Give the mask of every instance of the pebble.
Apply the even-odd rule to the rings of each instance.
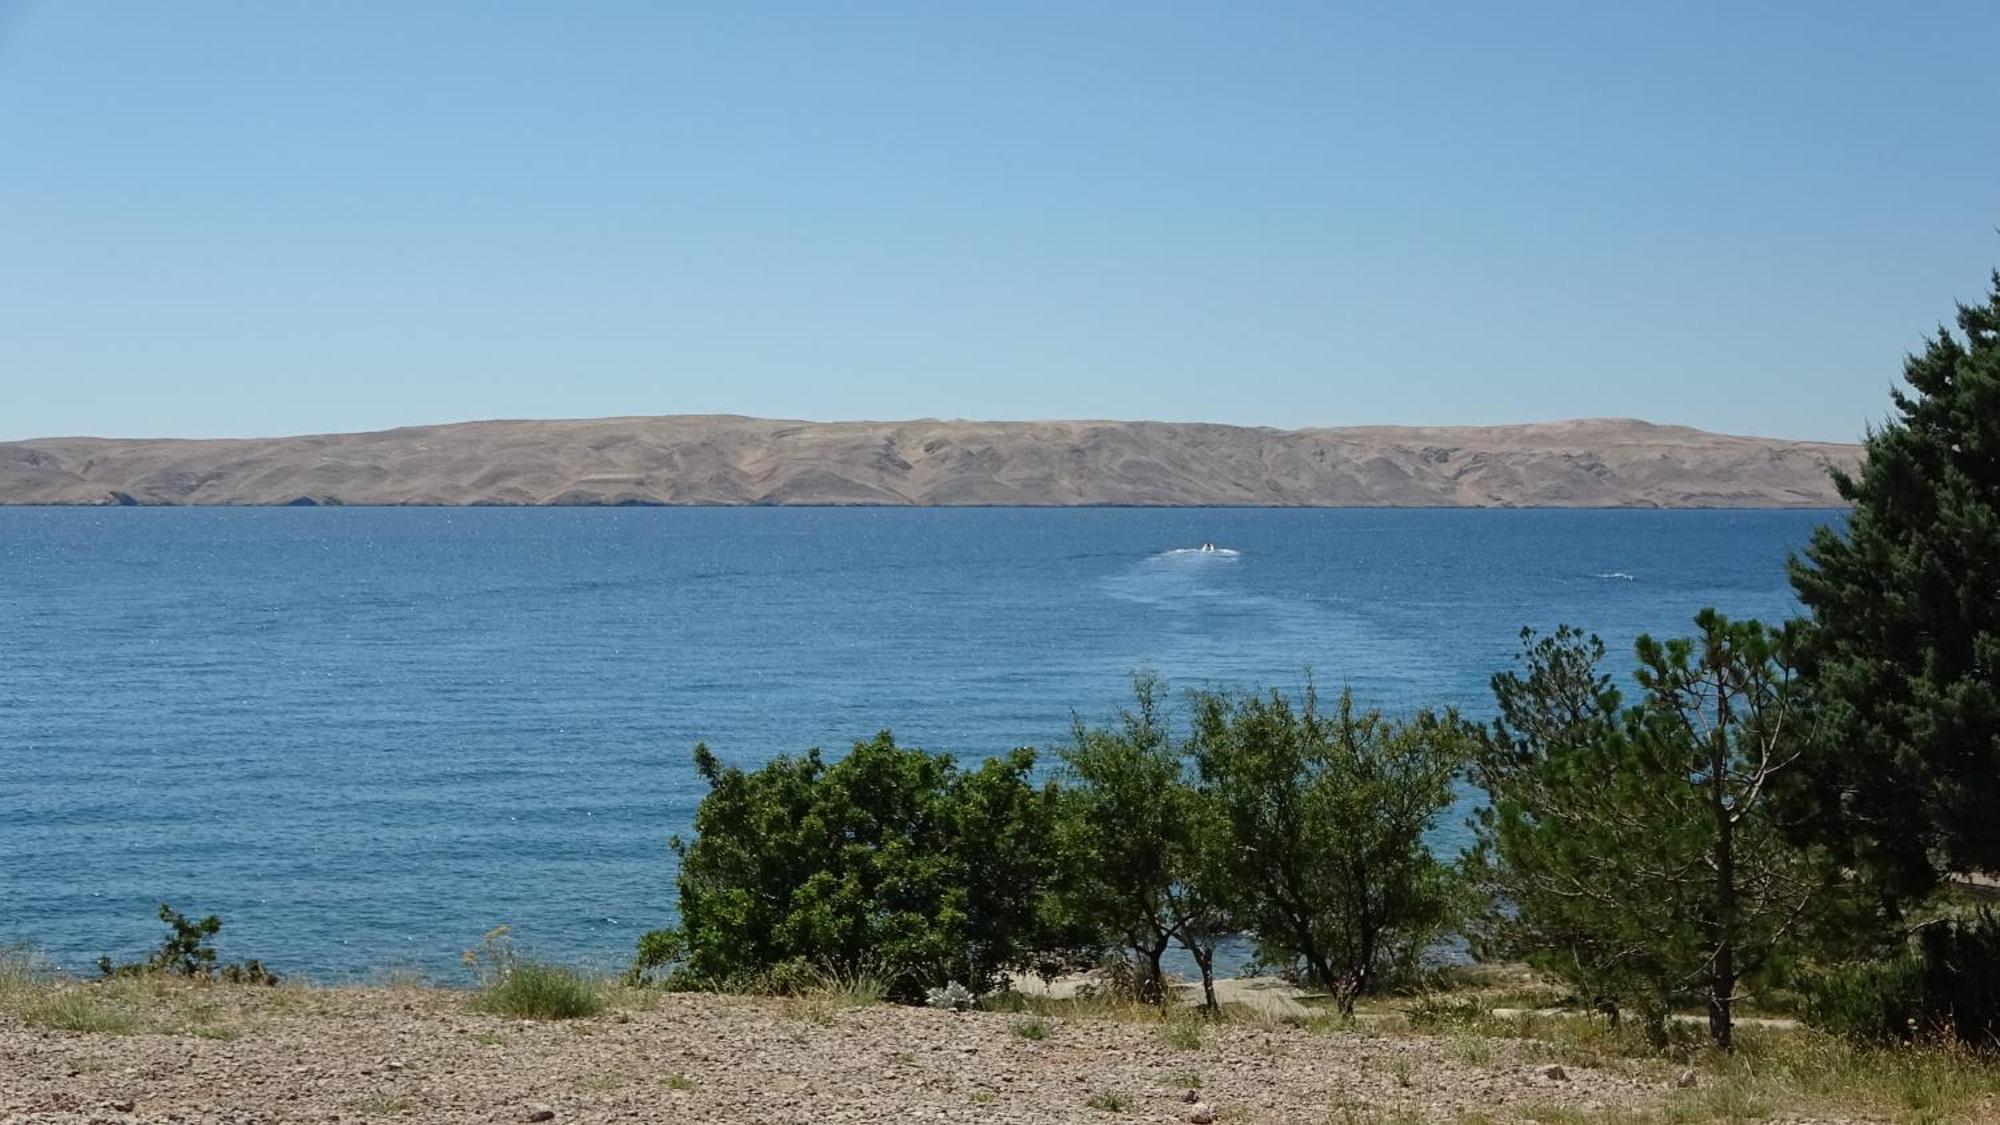
[[[1195,1102],[1187,1112],[1187,1121],[1193,1125],[1212,1125],[1215,1119],[1215,1114],[1211,1107],[1205,1103]]]
[[[1692,1069],[1682,1070],[1675,1083],[1676,1088],[1687,1089],[1696,1087],[1698,1083],[1697,1075]]]
[[[554,1110],[546,1106],[532,1106],[527,1113],[524,1119],[529,1122],[546,1122],[552,1120],[555,1116]]]
[[[1555,1064],[1549,1064],[1539,1069],[1540,1075],[1547,1079],[1560,1082],[1569,1080],[1566,1070],[1562,1066]]]

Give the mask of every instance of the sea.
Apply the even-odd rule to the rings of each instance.
[[[223,917],[222,955],[259,958],[281,972],[334,983],[413,973],[452,983],[461,952],[504,923],[525,951],[611,970],[627,962],[638,934],[674,918],[671,835],[687,832],[704,789],[690,762],[697,741],[742,766],[818,746],[831,755],[886,728],[901,742],[972,759],[1017,747],[1058,748],[1077,721],[1110,721],[1143,671],[1174,688],[1352,690],[1360,703],[1394,713],[1446,706],[1489,717],[1489,677],[1514,662],[1523,628],[1571,623],[1602,635],[1622,678],[1637,634],[1681,634],[1701,607],[1776,621],[1797,612],[1784,565],[1836,511],[731,508],[511,509],[0,509],[0,943],[23,941],[66,969],[138,955],[158,939],[157,905]],[[1448,855],[1465,843],[1464,808],[1441,821],[1432,843]]]

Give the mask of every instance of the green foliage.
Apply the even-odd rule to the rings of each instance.
[[[1227,828],[1219,886],[1228,888],[1230,912],[1253,933],[1262,959],[1295,968],[1310,982],[1332,993],[1345,1014],[1360,993],[1410,970],[1456,920],[1455,874],[1428,849],[1424,837],[1453,799],[1453,781],[1465,758],[1467,737],[1456,716],[1424,713],[1405,723],[1357,709],[1344,691],[1334,715],[1322,714],[1310,686],[1298,707],[1278,692],[1265,696],[1196,695],[1191,750],[1201,778],[1201,796]]]
[[[688,986],[738,984],[791,961],[838,973],[877,972],[895,999],[915,1001],[929,988],[959,979],[984,992],[1001,970],[1030,962],[1049,929],[1046,903],[1062,865],[1051,849],[1057,800],[1053,789],[1029,784],[1035,754],[1024,749],[963,770],[950,757],[897,746],[886,731],[829,766],[817,752],[777,758],[753,772],[723,766],[705,746],[697,747],[694,761],[712,789],[696,812],[694,841],[675,839],[681,926],[644,937],[634,972]]]
[[[479,949],[465,951],[460,957],[480,986],[472,1004],[477,1010],[522,1019],[558,1020],[590,1017],[601,1013],[606,1003],[599,984],[572,969],[520,957],[514,946],[509,927],[502,925],[485,934]]]
[[[222,919],[212,914],[196,922],[173,910],[169,904],[161,903],[157,916],[169,929],[161,943],[144,962],[114,964],[109,957],[100,957],[97,964],[101,976],[107,978],[142,975],[152,973],[206,980],[222,979],[226,984],[275,985],[280,979],[257,960],[217,965],[218,954],[210,942],[222,930]]]
[[[1140,971],[1133,994],[1149,1003],[1164,1003],[1167,991],[1161,960],[1171,942],[1181,943],[1201,968],[1207,1006],[1213,1010],[1213,962],[1216,945],[1232,927],[1220,892],[1227,828],[1194,784],[1184,751],[1175,745],[1160,709],[1160,684],[1148,675],[1135,680],[1135,709],[1123,713],[1115,728],[1087,728],[1078,722],[1071,744],[1063,750],[1063,852],[1079,863],[1070,885],[1069,915],[1088,933],[1109,935]]]
[[[1800,656],[1832,736],[1817,746],[1810,767],[1795,774],[1786,794],[1810,822],[1812,836],[1884,880],[1890,894],[1907,902],[1928,893],[1942,873],[2000,869],[2000,703],[2000,403],[2000,271],[1986,304],[1958,308],[1960,337],[1941,327],[1923,352],[1905,362],[1907,389],[1892,392],[1897,415],[1866,439],[1866,460],[1858,476],[1835,473],[1840,493],[1854,504],[1842,527],[1821,527],[1791,570],[1794,589],[1812,616]]]
[[[1597,670],[1603,644],[1567,628],[1540,640],[1524,631],[1525,674],[1505,672],[1493,680],[1501,715],[1484,741],[1474,771],[1493,803],[1475,819],[1476,845],[1471,858],[1495,904],[1476,935],[1475,948],[1486,955],[1521,956],[1607,1010],[1637,1008],[1659,1034],[1670,1006],[1692,1000],[1706,1004],[1715,1042],[1728,1047],[1739,982],[1773,970],[1811,922],[1833,908],[1836,873],[1821,855],[1791,846],[1772,819],[1767,787],[1797,760],[1806,730],[1787,658],[1789,634],[1771,634],[1756,622],[1731,622],[1710,610],[1696,616],[1697,638],[1637,642],[1639,701],[1621,711],[1619,694]]]
[[[1860,1043],[1900,1043],[1946,1037],[1981,1050],[2000,1049],[2000,921],[1989,908],[1967,917],[1944,917],[1921,928],[1906,950],[1888,959],[1838,968],[1810,977],[1806,989],[1806,1019],[1816,1026]]]

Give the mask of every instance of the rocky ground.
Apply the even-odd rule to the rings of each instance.
[[[979,1122],[1444,1122],[1577,1121],[1661,1106],[1675,1094],[1672,1074],[1553,1066],[1527,1042],[1479,1041],[1256,1021],[1208,1025],[934,1010],[701,995],[648,994],[596,1018],[565,1022],[530,1022],[472,1013],[461,995],[428,990],[280,990],[231,990],[170,1033],[105,1034],[41,1029],[0,1015],[0,1122],[236,1122],[407,1120],[450,1122],[881,1122],[915,1120]]]

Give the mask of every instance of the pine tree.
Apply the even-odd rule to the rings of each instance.
[[[1950,873],[2000,870],[2000,602],[2000,270],[1986,304],[1958,307],[1959,337],[1942,326],[1923,352],[1905,361],[1906,389],[1891,391],[1897,415],[1866,438],[1866,460],[1858,475],[1834,473],[1840,493],[1854,505],[1843,526],[1821,527],[1791,569],[1793,586],[1812,617],[1801,651],[1801,671],[1813,681],[1827,735],[1786,794],[1814,837],[1841,851],[1848,863],[1879,876],[1890,900],[1919,898]]]
[[[1658,1036],[1672,1007],[1695,1001],[1707,1007],[1711,1037],[1724,1050],[1732,1044],[1734,1008],[1744,984],[1774,965],[1830,903],[1836,875],[1817,853],[1786,842],[1771,815],[1769,785],[1795,767],[1805,739],[1797,690],[1786,657],[1790,633],[1771,634],[1755,621],[1732,622],[1709,609],[1696,616],[1697,637],[1659,642],[1643,636],[1637,645],[1639,700],[1621,711],[1619,694],[1598,670],[1602,643],[1567,628],[1539,642],[1524,633],[1526,675],[1505,672],[1493,681],[1501,713],[1473,771],[1493,800],[1475,823],[1478,843],[1471,857],[1495,901],[1477,942],[1482,952],[1519,956],[1567,981],[1583,998],[1613,1013],[1636,1008]]]

